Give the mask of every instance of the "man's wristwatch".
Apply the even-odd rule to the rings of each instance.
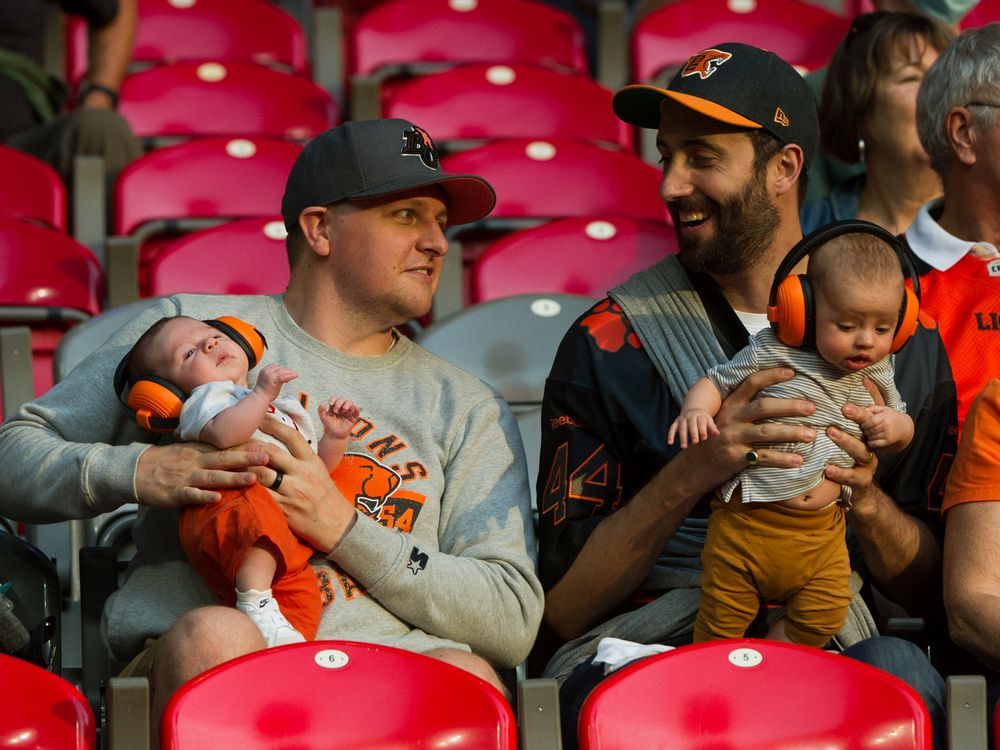
[[[102,84],[94,83],[88,81],[83,83],[79,89],[77,101],[81,104],[91,92],[100,92],[108,96],[112,104],[112,108],[117,109],[119,102],[119,92],[109,87]]]

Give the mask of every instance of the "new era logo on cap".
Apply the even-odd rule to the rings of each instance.
[[[719,69],[719,67],[732,58],[732,54],[718,49],[710,48],[690,57],[680,73],[682,77],[697,75],[703,80],[708,78]]]

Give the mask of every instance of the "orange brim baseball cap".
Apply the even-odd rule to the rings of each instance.
[[[612,106],[618,117],[629,124],[652,129],[660,128],[660,106],[668,98],[709,118],[736,126],[768,131],[783,143],[800,145],[808,167],[819,148],[819,121],[816,101],[804,79],[793,67],[772,52],[741,43],[724,43],[701,51],[689,58],[674,76],[666,88],[643,84],[628,85],[615,93]]]

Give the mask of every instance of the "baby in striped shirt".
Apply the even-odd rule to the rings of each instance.
[[[870,451],[902,452],[912,440],[914,427],[894,382],[892,346],[899,323],[905,283],[897,251],[877,236],[858,232],[838,235],[811,252],[806,282],[813,291],[815,309],[812,346],[797,348],[782,343],[771,328],[761,329],[731,361],[713,368],[691,388],[667,436],[670,444],[678,439],[682,448],[720,434],[713,418],[728,395],[753,372],[774,367],[790,367],[797,373],[793,379],[764,388],[756,397],[807,399],[817,407],[811,416],[781,420],[815,427],[816,439],[811,443],[768,445],[766,450],[748,452],[748,467],[720,487],[716,494],[702,557],[702,601],[695,627],[695,641],[742,636],[757,614],[761,602],[784,602],[787,611],[767,636],[822,647],[843,626],[851,599],[849,558],[845,542],[845,510],[849,508],[851,489],[825,478],[825,466],[855,467],[855,460],[827,437],[825,429],[832,425],[866,442]],[[766,466],[769,451],[794,451],[804,458],[800,468]],[[860,425],[844,416],[841,409],[848,402],[868,410]],[[877,387],[884,405],[877,403],[865,384],[866,379]]]

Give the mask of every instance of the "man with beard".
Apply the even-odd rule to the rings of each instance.
[[[582,316],[563,338],[547,381],[543,407],[538,499],[541,577],[547,592],[543,624],[533,661],[559,681],[564,743],[575,748],[577,715],[588,693],[616,663],[688,642],[699,601],[700,558],[713,490],[751,463],[797,471],[802,456],[769,446],[813,441],[816,431],[802,424],[769,424],[764,419],[812,415],[815,405],[800,399],[753,398],[762,388],[794,377],[790,368],[776,368],[751,375],[723,403],[715,421],[721,434],[681,451],[666,439],[688,389],[712,366],[728,359],[768,322],[765,312],[776,269],[802,235],[797,214],[819,138],[816,104],[801,76],[774,54],[742,44],[722,44],[692,56],[665,89],[629,85],[615,94],[614,111],[627,123],[656,130],[663,171],[662,193],[679,236],[680,252],[632,278]],[[864,578],[912,614],[940,621],[940,552],[937,515],[945,458],[953,454],[955,395],[947,360],[937,332],[921,325],[896,361],[896,383],[916,424],[915,438],[905,453],[875,457],[861,441],[831,426],[824,432],[857,462],[851,468],[828,466],[824,474],[854,498],[848,521],[853,563],[851,615],[834,642],[852,655],[902,676],[922,693],[941,739],[943,682],[914,644],[877,635],[872,618],[857,595]],[[842,414],[860,424],[870,412],[847,403]]]

